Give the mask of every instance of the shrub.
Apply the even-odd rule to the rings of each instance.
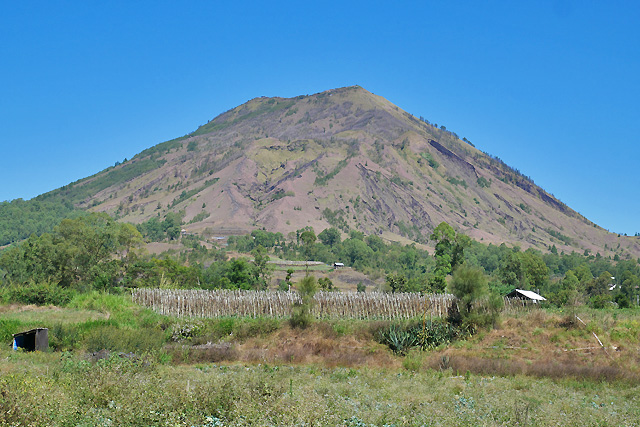
[[[83,338],[79,334],[77,325],[57,323],[50,327],[48,332],[49,342],[49,347],[56,351],[69,351],[75,349],[79,340]]]
[[[204,330],[204,325],[202,321],[198,320],[187,320],[179,323],[175,323],[172,328],[171,337],[172,341],[178,341],[192,338],[198,336],[202,334]]]
[[[441,319],[436,319],[418,323],[414,322],[406,325],[394,324],[387,324],[379,327],[374,335],[377,341],[387,346],[393,351],[398,354],[404,355],[411,347],[420,346],[422,350],[432,349],[442,345],[447,345],[463,336],[467,335],[467,331]]]
[[[395,353],[403,355],[412,347],[418,345],[419,341],[418,332],[417,328],[402,328],[401,326],[393,324],[387,329],[380,330],[377,337],[378,342],[386,345]]]
[[[313,317],[311,313],[312,306],[314,301],[313,298],[317,288],[316,280],[314,276],[307,276],[300,281],[300,283],[296,286],[302,302],[296,302],[293,307],[290,322],[291,326],[295,328],[305,328],[313,322]]]
[[[459,316],[455,316],[465,328],[472,330],[478,327],[487,326],[497,321],[497,317],[501,307],[500,304],[501,299],[494,294],[489,294],[487,282],[487,278],[481,270],[477,268],[469,267],[463,265],[456,270],[450,284],[450,290],[459,300],[458,306]]]
[[[233,332],[237,339],[244,339],[252,337],[267,335],[279,329],[280,327],[280,320],[272,318],[248,318],[241,322],[237,322]]]
[[[63,306],[70,302],[75,295],[75,291],[47,282],[36,283],[32,282],[26,285],[11,285],[2,289],[2,300],[9,303],[13,302],[17,303],[41,305],[54,305]]]
[[[16,320],[8,319],[0,319],[0,343],[10,343],[12,340],[12,334],[19,332],[23,329],[23,325],[20,321]]]
[[[615,302],[618,304],[618,308],[629,308],[631,305],[630,301],[627,295],[622,294],[618,294],[615,298]]]
[[[591,297],[589,303],[590,307],[594,308],[599,309],[605,308],[611,306],[612,302],[609,295],[603,294],[601,295],[595,295]]]
[[[477,184],[481,187],[483,188],[487,188],[490,187],[490,181],[483,177],[479,177],[477,180]]]
[[[467,334],[466,330],[462,329],[440,319],[436,319],[432,321],[426,322],[419,333],[419,342],[423,350],[429,348],[434,348],[444,344],[448,344]]]

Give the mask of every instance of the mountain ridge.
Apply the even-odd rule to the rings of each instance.
[[[387,100],[356,85],[293,98],[259,97],[224,112],[185,136],[149,147],[128,161],[38,197],[44,200],[58,197],[84,209],[107,212],[123,220],[137,223],[172,212],[184,211],[185,228],[194,233],[209,236],[242,233],[262,227],[285,234],[310,225],[317,231],[335,225],[344,232],[354,229],[380,235],[388,240],[428,243],[429,232],[442,221],[480,241],[546,249],[554,245],[560,249],[617,254],[622,257],[637,257],[640,253],[638,239],[617,237],[599,227],[538,186],[533,181],[497,158],[482,152],[453,133],[407,113]]]

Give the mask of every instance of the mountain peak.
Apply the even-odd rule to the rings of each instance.
[[[270,97],[255,98],[218,116],[185,137],[159,144],[144,151],[131,160],[49,194],[67,198],[83,208],[108,212],[133,223],[172,213],[182,214],[188,231],[206,236],[244,233],[256,228],[264,228],[286,234],[311,225],[317,233],[333,225],[346,233],[354,229],[395,241],[427,243],[434,228],[443,221],[478,240],[545,249],[554,244],[559,250],[600,252],[606,243],[612,249],[620,243],[627,254],[640,255],[640,246],[632,239],[622,241],[593,224],[498,159],[482,153],[453,133],[417,118],[358,85],[290,98]]]

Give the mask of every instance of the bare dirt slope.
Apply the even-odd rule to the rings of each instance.
[[[529,178],[445,130],[437,128],[358,86],[292,98],[256,98],[217,117],[185,137],[159,144],[144,151],[129,161],[53,192],[49,196],[70,198],[79,206],[115,214],[124,220],[136,223],[171,212],[184,211],[187,231],[212,237],[243,233],[259,227],[285,234],[310,225],[317,232],[334,225],[346,232],[355,229],[380,235],[389,240],[427,242],[433,228],[444,221],[481,242],[545,249],[554,244],[559,250],[619,255],[622,259],[640,256],[640,238],[613,235],[582,216],[539,187]]]

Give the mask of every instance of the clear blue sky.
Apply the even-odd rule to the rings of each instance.
[[[3,2],[0,17],[0,200],[27,199],[95,173],[154,144],[183,135],[225,111],[257,96],[294,96],[357,84],[416,114],[470,139],[478,148],[499,157],[594,222],[614,232],[633,234],[640,231],[640,107],[640,6],[634,1],[541,1],[531,2],[462,0],[406,2],[292,2],[59,1]]]

